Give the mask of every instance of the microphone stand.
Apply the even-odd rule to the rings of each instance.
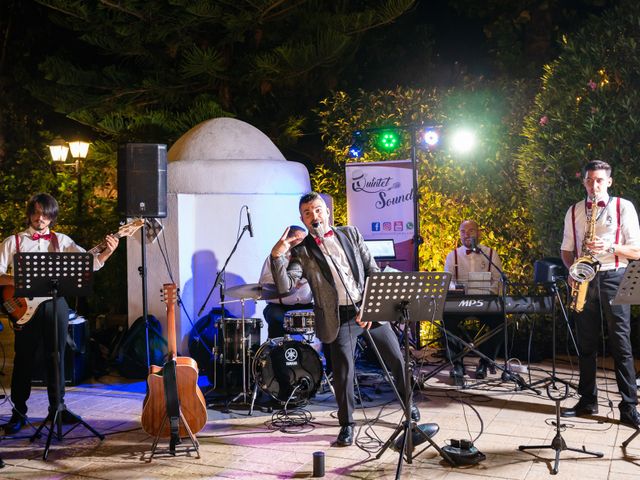
[[[222,306],[222,319],[224,322],[224,310],[225,298],[224,294],[225,286],[225,282],[223,278],[227,266],[230,260],[233,256],[243,236],[249,229],[249,225],[245,225],[243,228],[223,266],[218,272],[213,285],[210,290],[197,315],[199,317],[201,316],[211,296],[218,285],[220,286],[220,303]],[[245,365],[244,350],[243,353],[242,363],[243,373],[243,396],[246,404],[246,394]],[[241,330],[242,345],[244,346],[245,333],[244,316],[244,303],[243,301],[242,312]],[[223,379],[226,388],[226,352],[223,361]],[[214,376],[216,366],[214,364]],[[213,381],[217,384],[217,379]]]
[[[500,276],[502,288],[499,296],[504,324],[504,366],[501,377],[502,381],[512,381],[518,385],[521,389],[530,388],[520,375],[510,371],[508,363],[508,325],[506,315],[506,298],[507,288],[510,283],[506,275],[502,269],[498,267],[494,261],[483,251],[481,247],[476,245],[475,239],[472,240],[471,250],[482,255],[497,272]],[[536,390],[532,389],[537,393],[539,393]]]
[[[245,225],[241,233],[237,239],[234,245],[221,270],[217,274],[215,281],[200,309],[198,312],[198,317],[202,314],[213,292],[218,285],[222,285],[222,275],[225,273],[227,265],[234,254],[245,232],[249,230],[249,226]],[[221,301],[224,301],[222,289],[221,291]]]

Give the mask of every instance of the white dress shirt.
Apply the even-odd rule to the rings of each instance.
[[[640,246],[640,228],[637,214],[634,206],[630,201],[620,198],[620,215],[618,215],[618,197],[610,197],[604,200],[606,207],[599,207],[596,216],[596,235],[602,239],[617,244]],[[569,208],[565,216],[563,240],[561,246],[561,251],[577,251],[579,257],[581,253],[582,243],[585,234],[587,211],[584,199]],[[626,267],[629,261],[626,257],[620,257],[612,253],[605,253],[595,256],[601,263],[600,270],[605,271]],[[574,237],[574,225],[573,218],[575,214],[575,240]]]
[[[33,240],[32,235],[37,232],[33,228],[29,227],[28,229],[18,234],[20,241],[20,253],[39,252],[53,252],[54,250],[50,240],[43,239]],[[5,274],[10,274],[13,267],[13,258],[17,250],[16,245],[15,235],[11,235],[4,240],[0,246],[0,275]],[[60,252],[76,252],[81,253],[87,251],[78,245],[68,236],[61,233],[55,232],[58,242]],[[99,270],[104,264],[98,260],[97,255],[94,255],[94,271]],[[51,232],[47,228],[45,235]]]
[[[288,296],[277,299],[266,301],[269,303],[280,303],[285,305],[308,304],[313,303],[313,298],[311,290],[306,279],[302,278],[296,285],[295,291]],[[271,284],[275,284],[271,270],[271,259],[269,255],[264,263],[259,280],[260,285]]]
[[[483,245],[476,246],[481,249],[492,261],[494,265],[490,265],[489,261],[485,256],[480,253],[471,253],[467,255],[467,247],[461,246],[447,255],[444,270],[452,274],[452,278],[450,288],[464,287],[469,283],[469,272],[491,272],[491,293],[497,294],[499,289],[500,274],[496,267],[502,271],[502,262],[495,250],[491,253],[492,249]],[[457,266],[456,263],[456,251],[457,253]]]
[[[337,289],[339,305],[346,306],[360,302],[362,298],[362,293],[359,289],[355,280],[349,263],[346,254],[334,232],[334,235],[323,237],[319,247],[324,255],[329,266]],[[340,275],[336,269],[336,264],[340,271]]]

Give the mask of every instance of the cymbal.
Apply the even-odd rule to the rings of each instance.
[[[262,300],[271,300],[279,298],[281,296],[286,296],[288,293],[282,295],[278,293],[276,286],[273,284],[259,284],[248,284],[236,286],[227,289],[225,293],[230,296],[236,298]]]

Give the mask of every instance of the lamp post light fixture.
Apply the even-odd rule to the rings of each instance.
[[[69,151],[69,148],[66,142],[60,137],[56,137],[49,146],[50,153],[52,158],[54,162],[65,162]]]
[[[60,137],[56,137],[49,146],[50,153],[53,161],[61,163],[62,166],[71,165],[75,166],[77,182],[77,214],[79,219],[82,215],[83,209],[82,174],[81,167],[81,160],[87,159],[90,143],[80,140],[75,140],[68,143]],[[69,151],[75,162],[67,163],[66,161]]]

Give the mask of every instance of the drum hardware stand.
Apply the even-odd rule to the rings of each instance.
[[[228,410],[230,404],[235,403],[242,399],[239,403],[242,405],[249,405],[248,399],[249,393],[248,394],[247,361],[247,350],[246,345],[249,339],[246,335],[245,326],[245,302],[248,298],[242,298],[238,300],[220,301],[221,305],[228,303],[241,302],[241,355],[242,377],[242,391],[230,400],[225,403],[225,410]],[[227,361],[226,343],[228,339],[224,337],[223,356],[223,362]],[[250,415],[252,414],[253,404],[251,403]],[[227,320],[222,317],[221,322],[225,322]],[[225,331],[224,326],[222,331]]]
[[[94,429],[90,425],[68,409],[61,401],[61,381],[64,375],[61,358],[64,353],[59,351],[59,335],[57,305],[59,297],[70,296],[85,296],[90,295],[93,277],[93,255],[86,253],[52,252],[54,253],[17,253],[14,257],[14,267],[15,295],[19,297],[52,297],[53,317],[53,340],[52,361],[54,373],[53,386],[56,402],[56,412],[50,412],[47,417],[30,438],[30,443],[39,438],[41,430],[49,423],[46,444],[43,456],[43,461],[47,459],[52,437],[55,430],[59,442],[79,425],[83,426],[102,441],[105,437]],[[77,423],[62,435],[62,416],[65,412],[75,418]]]
[[[362,322],[384,322],[397,320],[407,326],[413,321],[412,316],[417,319],[429,316],[441,315],[444,307],[446,291],[452,274],[441,272],[397,272],[383,273],[377,272],[369,275],[366,281],[362,307]],[[376,459],[380,458],[402,432],[403,433],[396,472],[396,480],[401,476],[403,461],[412,464],[414,456],[414,433],[418,435],[436,449],[441,456],[452,466],[456,466],[454,460],[433,441],[411,418],[412,397],[409,349],[409,336],[405,335],[404,363],[405,367],[405,399],[401,397],[395,385],[368,329],[364,331],[370,342],[388,380],[403,409],[404,420],[395,430],[377,454]],[[402,284],[402,293],[395,293]],[[425,291],[439,291],[431,295]]]

